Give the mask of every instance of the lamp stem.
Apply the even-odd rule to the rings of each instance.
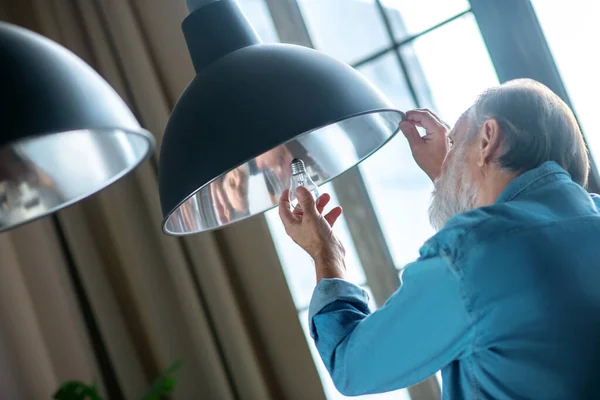
[[[206,66],[226,55],[242,48],[262,43],[259,37],[254,30],[246,17],[241,10],[236,0],[186,0],[191,13],[183,22],[182,28],[195,69],[197,73]]]
[[[220,1],[218,0],[186,0],[187,5],[188,9],[191,13],[213,2]]]

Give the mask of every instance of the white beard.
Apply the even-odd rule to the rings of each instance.
[[[456,154],[452,162],[434,183],[434,188],[429,209],[429,216],[432,227],[437,231],[441,230],[449,219],[455,215],[471,210],[475,207],[478,191],[471,178],[466,168],[463,169],[459,167],[460,160],[466,159],[460,154]]]

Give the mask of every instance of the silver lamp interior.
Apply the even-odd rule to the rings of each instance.
[[[148,132],[129,132],[117,129],[111,130],[81,130],[65,132],[29,138],[0,148],[0,231],[4,230],[49,214],[92,194],[117,180],[138,165],[150,152],[153,146],[153,142]]]
[[[334,178],[366,158],[393,137],[397,132],[404,113],[394,110],[385,110],[360,115],[305,133],[234,168],[201,187],[180,204],[167,218],[164,225],[165,233],[179,235],[215,229],[244,219],[267,210],[277,205],[280,195],[290,184],[290,163],[295,157],[305,161],[307,171],[317,185],[321,185]]]

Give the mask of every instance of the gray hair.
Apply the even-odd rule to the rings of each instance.
[[[516,172],[524,172],[535,168],[547,161],[554,161],[569,173],[574,182],[586,187],[590,168],[587,149],[575,116],[567,104],[548,88],[540,83],[530,79],[517,79],[488,90],[483,93],[469,111],[470,129],[474,136],[487,120],[493,119],[497,121],[503,134],[502,143],[503,154],[496,160],[502,168]]]

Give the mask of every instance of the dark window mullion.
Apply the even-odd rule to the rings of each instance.
[[[389,53],[389,52],[394,50],[395,46],[391,46],[375,52],[368,56],[352,64],[353,68],[357,69],[374,61]]]
[[[417,39],[454,21],[470,13],[472,9],[468,9],[447,19],[439,23],[416,34],[410,36],[398,42],[397,43],[396,47],[401,47],[411,43]]]
[[[413,101],[416,107],[422,107],[423,99],[420,99],[415,88],[416,84],[411,76],[406,60],[402,52],[402,47],[409,45],[417,39],[466,15],[472,12],[470,8],[416,34],[408,36],[400,41],[397,41],[391,27],[391,23],[380,1],[375,0],[382,19],[384,23],[392,45],[386,48],[377,51],[369,55],[354,63],[352,66],[357,69],[376,60],[392,51],[394,52],[400,67]]]
[[[414,104],[419,108],[421,103],[418,96],[413,82],[409,74],[408,67],[402,55],[395,37],[390,20],[380,0],[375,0],[376,5],[380,14],[386,30],[392,44],[393,50],[406,82],[407,88],[411,95]]]

